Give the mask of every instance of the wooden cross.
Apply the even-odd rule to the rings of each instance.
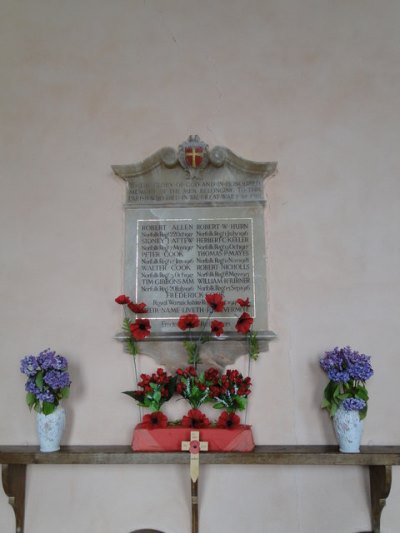
[[[199,460],[200,451],[208,451],[208,442],[200,441],[199,432],[197,431],[191,431],[190,436],[190,441],[183,441],[181,444],[182,451],[190,451],[190,466],[191,488],[192,518],[192,533],[198,533],[198,526],[199,522],[198,515],[198,488],[199,466],[200,461]]]

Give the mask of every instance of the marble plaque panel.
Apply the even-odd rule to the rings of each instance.
[[[218,292],[223,294],[227,303],[224,313],[218,315],[226,324],[226,331],[232,330],[241,311],[235,303],[236,298],[249,298],[253,305],[251,311],[255,319],[254,328],[266,329],[266,289],[264,227],[263,209],[259,205],[240,208],[235,207],[179,209],[179,213],[173,209],[127,209],[127,216],[125,285],[127,293],[133,296],[137,302],[143,302],[147,304],[154,333],[176,331],[176,324],[180,314],[195,313],[205,319],[209,311],[205,299],[206,294]]]

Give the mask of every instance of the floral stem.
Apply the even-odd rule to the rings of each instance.
[[[138,375],[136,361],[136,354],[132,353],[133,362],[135,377],[136,385],[138,382]],[[139,417],[139,421],[141,424],[142,420],[142,410],[140,406],[141,405],[138,405]],[[127,314],[126,308],[124,306],[124,312],[125,320],[129,322],[130,324],[130,320]],[[134,344],[136,342],[134,338],[133,340]]]
[[[212,308],[210,312],[209,312],[208,316],[202,325],[196,344],[195,361],[195,362],[194,366],[197,372],[197,367],[200,362],[200,350],[202,342],[204,332],[207,325],[210,321],[211,315],[212,315],[214,311]]]
[[[251,362],[251,357],[249,353],[248,360],[248,365],[247,374],[250,378]],[[245,412],[244,421],[245,426],[247,422],[247,417],[248,403],[246,403]]]
[[[135,375],[136,385],[138,382],[138,375],[136,361],[136,356],[133,356],[133,362]],[[142,420],[142,412],[141,407],[142,406],[138,405],[139,415],[139,421],[141,424]]]

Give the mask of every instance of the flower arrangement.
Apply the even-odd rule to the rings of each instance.
[[[181,330],[189,333],[189,337],[183,341],[184,346],[188,355],[188,363],[196,368],[200,361],[200,350],[202,345],[209,340],[212,334],[219,338],[224,332],[225,323],[217,319],[211,320],[214,312],[220,313],[224,311],[225,305],[224,297],[219,292],[205,295],[205,300],[209,309],[209,313],[206,320],[202,323],[197,313],[189,313],[180,316],[176,326]],[[135,303],[127,295],[123,294],[114,299],[116,303],[123,306],[125,317],[123,323],[123,331],[129,335],[126,344],[128,353],[135,356],[139,353],[137,342],[143,340],[151,334],[151,324],[149,319],[137,317],[133,320],[127,309],[135,315],[147,313],[147,305],[143,302]],[[242,312],[235,325],[236,331],[247,338],[249,359],[257,360],[259,354],[259,346],[257,336],[257,332],[252,330],[254,319],[248,312],[251,305],[249,298],[244,299],[238,298],[235,303],[241,308]],[[205,333],[208,323],[210,329],[209,333]],[[199,327],[200,332],[192,332]]]
[[[219,378],[219,373],[217,369],[211,368],[206,371],[199,374],[193,366],[190,366],[185,369],[178,369],[176,372],[177,376],[176,393],[186,399],[192,408],[197,409],[204,403],[212,400],[216,393],[217,385]]]
[[[46,349],[37,356],[30,355],[25,357],[21,360],[20,369],[23,374],[28,378],[25,385],[26,395],[26,401],[30,409],[34,409],[37,412],[47,415],[51,414],[59,404],[61,400],[68,397],[71,383],[69,374],[67,371],[68,363],[66,358],[58,354],[50,349]]]
[[[365,383],[373,374],[373,370],[370,361],[370,356],[354,351],[349,346],[342,348],[335,347],[332,351],[327,351],[324,356],[320,360],[320,366],[327,374],[330,381],[324,391],[324,395],[321,407],[327,409],[332,418],[341,404],[346,411],[355,410],[359,411],[359,416],[361,420],[366,417],[369,398]]]
[[[175,384],[176,378],[166,373],[162,368],[158,368],[156,372],[151,375],[145,374],[140,374],[141,381],[136,385],[141,389],[133,391],[125,391],[124,393],[135,399],[139,405],[148,408],[153,412],[157,412],[160,411],[162,405],[172,397],[175,391]]]
[[[222,375],[217,386],[220,390],[215,392],[214,398],[216,401],[213,408],[220,409],[224,409],[229,413],[234,413],[238,410],[241,411],[245,409],[247,405],[247,398],[250,393],[251,381],[250,377],[243,378],[242,374],[238,372],[235,368],[234,370],[227,370],[225,374]]]
[[[204,296],[208,309],[208,315],[203,322],[196,313],[188,313],[180,316],[177,323],[178,329],[188,334],[183,343],[188,359],[189,366],[177,369],[175,375],[168,375],[162,368],[158,368],[154,374],[141,374],[138,380],[135,362],[135,371],[138,390],[124,392],[138,402],[139,406],[150,409],[151,414],[143,416],[142,426],[147,428],[166,427],[168,419],[161,411],[162,405],[175,394],[188,402],[191,408],[179,423],[183,426],[195,428],[212,426],[222,428],[234,428],[240,424],[240,418],[235,413],[246,408],[251,385],[251,378],[242,376],[237,370],[227,370],[222,376],[216,367],[199,372],[197,367],[201,362],[200,354],[201,346],[213,336],[220,337],[224,332],[225,323],[213,318],[213,314],[223,312],[225,307],[224,297],[218,293],[211,293]],[[126,344],[128,353],[135,357],[139,352],[137,343],[147,338],[151,333],[151,325],[149,319],[136,316],[147,313],[146,303],[136,303],[123,293],[115,299],[116,303],[124,307],[123,329],[129,335]],[[235,302],[242,311],[235,325],[236,332],[247,337],[249,361],[257,359],[259,352],[257,333],[251,330],[254,320],[248,311],[251,305],[249,299],[239,299]],[[215,409],[223,410],[216,423],[211,423],[207,416],[198,409],[205,403],[212,404]]]
[[[187,401],[191,407],[187,415],[182,418],[181,425],[185,427],[206,427],[212,424],[209,420],[199,409],[204,403],[211,403],[214,408],[224,410],[216,423],[216,427],[234,427],[240,423],[240,418],[234,413],[244,410],[247,404],[247,399],[251,391],[251,377],[243,377],[237,369],[227,370],[222,376],[217,369],[212,367],[200,373],[192,365],[184,369],[177,369],[175,375],[170,375],[159,367],[154,374],[141,374],[138,384],[139,390],[123,392],[137,401],[140,406],[145,407],[152,411],[151,415],[145,415],[143,421],[147,427],[165,427],[168,421],[167,417],[160,412],[162,405],[176,395]]]

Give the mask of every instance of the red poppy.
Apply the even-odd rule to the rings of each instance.
[[[243,308],[247,308],[250,307],[250,303],[249,298],[246,298],[246,301],[240,298],[236,300],[236,302],[239,306]]]
[[[211,323],[211,332],[217,336],[218,338],[224,331],[224,323],[220,321],[216,320],[213,320]]]
[[[190,366],[186,368],[185,371],[187,374],[187,375],[195,377],[197,376],[197,372],[195,367],[191,366]]]
[[[147,308],[145,303],[140,303],[128,302],[127,307],[133,312],[137,314],[143,314],[148,312]]]
[[[115,298],[115,302],[122,305],[129,304],[130,302],[130,301],[129,297],[123,294]]]
[[[137,340],[142,340],[146,337],[150,335],[150,333],[151,327],[149,319],[143,319],[137,318],[134,323],[130,325],[130,330],[133,337]]]
[[[214,398],[218,396],[220,396],[219,395],[221,391],[220,387],[216,385],[211,385],[209,391],[209,396],[210,398]]]
[[[189,427],[194,428],[205,427],[210,425],[210,421],[200,410],[196,409],[190,409],[187,415],[182,418],[182,427]]]
[[[180,317],[177,325],[183,332],[187,329],[192,329],[197,327],[200,326],[200,322],[199,318],[197,314],[189,313],[190,314],[183,315]]]
[[[217,421],[217,427],[222,428],[230,429],[236,427],[241,424],[240,423],[240,417],[234,413],[229,413],[225,410],[219,417]]]
[[[244,334],[248,333],[254,320],[253,319],[247,312],[243,312],[239,318],[235,326],[237,332]]]
[[[207,303],[212,309],[213,311],[218,312],[223,312],[225,303],[222,295],[218,293],[213,293],[215,294],[207,294],[205,298]]]
[[[219,372],[217,368],[211,367],[209,369],[205,371],[205,380],[213,383],[217,383],[219,379]]]
[[[176,386],[176,393],[182,395],[185,390],[186,390],[186,385],[182,383],[177,383]]]
[[[166,415],[159,411],[157,411],[150,414],[148,414],[143,417],[142,426],[143,427],[147,429],[164,428],[166,428],[168,424],[168,419]]]

